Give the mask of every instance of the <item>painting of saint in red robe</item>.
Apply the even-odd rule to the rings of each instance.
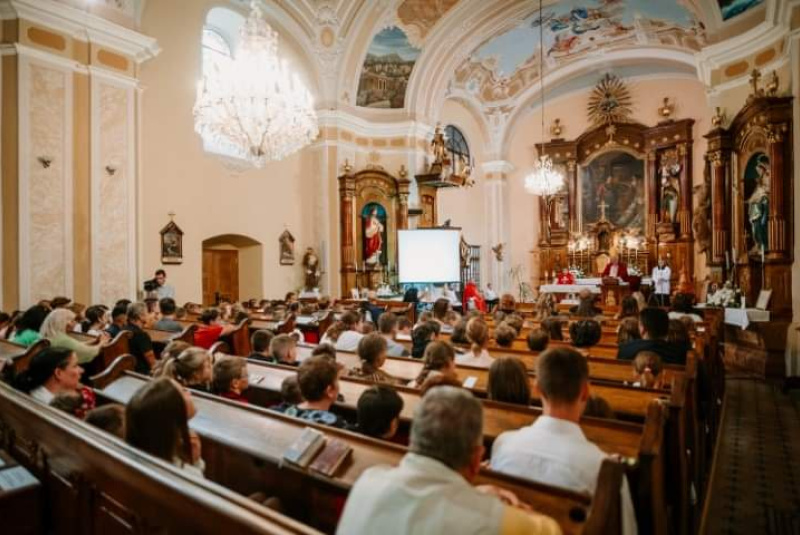
[[[363,254],[364,262],[368,265],[375,266],[379,264],[383,264],[382,259],[385,244],[386,224],[386,213],[384,208],[380,205],[376,203],[370,203],[364,207],[362,212],[363,228]]]

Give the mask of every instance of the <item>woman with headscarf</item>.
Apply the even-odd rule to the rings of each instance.
[[[52,347],[68,349],[72,351],[76,354],[79,364],[87,363],[93,360],[98,354],[102,344],[108,340],[108,335],[104,333],[99,336],[94,344],[89,344],[84,343],[70,336],[74,329],[76,316],[71,310],[63,309],[56,309],[49,313],[42,325],[40,332],[41,336],[49,341]]]
[[[477,287],[474,281],[468,281],[465,286],[462,298],[463,310],[465,313],[470,310],[469,305],[470,300],[473,300],[474,308],[483,312],[487,312],[486,304]]]

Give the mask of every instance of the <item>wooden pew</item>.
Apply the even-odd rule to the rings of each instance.
[[[44,485],[42,508],[37,512],[48,532],[67,533],[129,534],[150,533],[231,533],[253,535],[313,534],[318,532],[209,481],[190,477],[170,464],[138,451],[117,439],[57,410],[40,403],[0,382],[0,444]]]
[[[197,324],[191,324],[185,326],[181,332],[175,332],[149,328],[142,329],[147,333],[151,340],[156,356],[159,358],[165,347],[172,341],[182,341],[190,345],[194,345],[194,333],[197,328]]]
[[[220,339],[229,343],[233,354],[240,356],[246,356],[251,353],[250,336],[250,319],[246,319],[237,325],[235,330],[230,334]],[[194,321],[183,319],[185,320],[175,320],[185,327],[194,326],[196,330],[200,325]]]
[[[198,412],[189,425],[203,438],[203,456],[207,466],[206,477],[246,496],[259,490],[280,498],[290,516],[329,532],[334,530],[349,490],[364,470],[376,464],[397,465],[406,451],[403,447],[345,431],[314,424],[256,407],[243,405],[200,392],[192,392]],[[492,484],[511,490],[536,510],[552,517],[559,523],[564,533],[619,533],[612,523],[619,518],[619,503],[613,503],[613,489],[618,489],[619,471],[612,477],[613,468],[603,468],[597,491],[612,495],[592,502],[584,495],[483,470],[476,484]],[[344,441],[353,448],[352,456],[331,479],[280,461],[282,456],[307,426],[323,430],[327,436]],[[125,404],[149,378],[126,371],[98,393],[99,398]]]
[[[131,331],[121,331],[117,336],[110,340],[101,347],[97,356],[90,362],[83,365],[88,375],[92,375],[98,373],[106,368],[118,357],[130,352],[129,345],[129,341],[132,336]],[[73,338],[87,344],[93,343],[97,341],[97,337],[87,334],[73,332],[68,334]]]
[[[28,347],[4,339],[0,339],[0,359],[11,360],[11,368],[15,374],[20,373],[28,368],[31,359],[37,353],[50,345],[48,340],[42,339]]]

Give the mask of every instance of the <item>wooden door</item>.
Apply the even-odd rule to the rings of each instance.
[[[204,249],[203,254],[203,304],[212,305],[217,303],[218,299],[228,299],[235,302],[239,300],[239,267],[238,250],[222,250]]]

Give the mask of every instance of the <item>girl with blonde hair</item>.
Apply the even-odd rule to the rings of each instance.
[[[177,357],[168,356],[160,361],[153,373],[154,377],[169,377],[186,387],[208,391],[212,376],[212,356],[207,350],[197,347],[191,347],[181,352]]]
[[[472,344],[470,350],[463,354],[457,355],[455,360],[457,364],[463,364],[484,367],[489,367],[494,360],[489,354],[487,348],[490,340],[488,324],[481,318],[472,318],[467,324],[467,339]]]

